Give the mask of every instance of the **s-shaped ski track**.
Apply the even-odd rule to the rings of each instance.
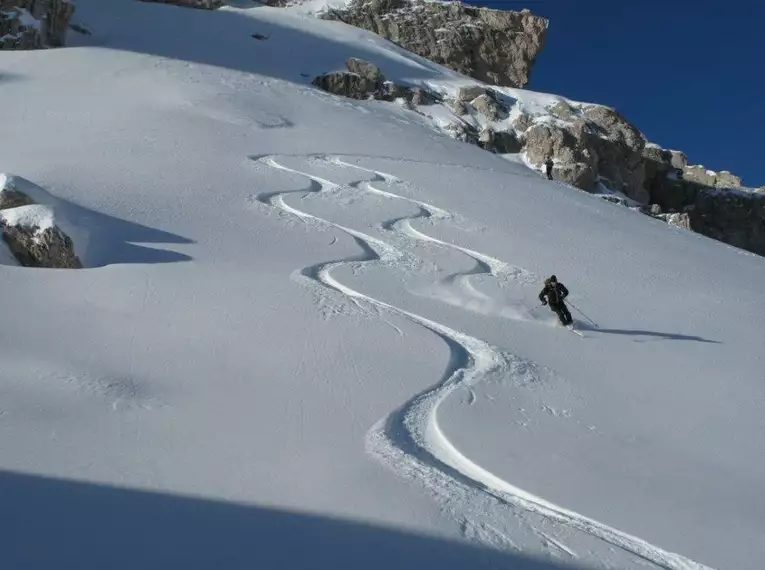
[[[358,304],[366,304],[380,311],[406,319],[428,330],[443,340],[451,351],[450,366],[437,384],[412,398],[375,425],[367,435],[367,449],[402,475],[417,478],[441,498],[457,494],[496,509],[496,516],[507,516],[507,505],[517,512],[533,513],[553,524],[580,531],[668,570],[712,570],[679,554],[666,551],[639,538],[552,503],[519,488],[486,470],[461,453],[444,434],[438,423],[438,408],[457,388],[468,388],[486,379],[510,376],[526,377],[539,374],[537,366],[484,341],[417,314],[369,296],[342,283],[333,277],[332,271],[337,268],[372,264],[394,266],[406,257],[405,253],[381,239],[303,211],[286,203],[284,197],[298,190],[261,194],[256,198],[261,202],[304,221],[336,229],[351,237],[361,249],[361,254],[348,259],[318,263],[300,270],[300,275],[313,283],[342,295]],[[494,275],[508,274],[518,276],[528,274],[490,256],[433,238],[411,227],[410,220],[427,217],[446,223],[454,216],[446,211],[423,202],[374,187],[373,182],[397,183],[401,180],[392,175],[347,163],[340,157],[318,157],[339,167],[355,168],[372,175],[372,181],[362,181],[344,186],[360,193],[369,192],[418,206],[420,212],[391,225],[390,230],[412,240],[433,242],[459,251],[475,259],[487,273]],[[274,156],[251,158],[268,167],[304,177],[309,181],[308,192],[320,194],[339,188],[343,185],[285,165]]]

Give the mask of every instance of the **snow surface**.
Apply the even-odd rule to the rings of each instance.
[[[14,172],[43,188],[73,224],[91,234],[80,272],[1,267],[0,390],[0,564],[5,568],[527,568],[760,568],[765,551],[765,355],[761,349],[765,260],[544,179],[524,166],[434,132],[429,119],[392,104],[344,100],[312,89],[310,79],[354,56],[375,62],[394,80],[456,87],[469,81],[360,30],[266,7],[208,12],[122,0],[79,0],[77,19],[95,32],[67,49],[2,54],[0,107],[15,110],[4,117],[0,171]],[[554,272],[568,286],[581,338],[555,325],[553,315],[535,299],[544,276]]]

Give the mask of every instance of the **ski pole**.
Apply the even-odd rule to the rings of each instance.
[[[599,326],[589,317],[575,305],[570,301],[568,303],[575,309],[586,319],[594,326],[599,329]]]

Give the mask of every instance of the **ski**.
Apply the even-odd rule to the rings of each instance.
[[[565,328],[571,332],[581,337],[582,338],[586,338],[584,334],[577,330],[571,325],[567,325],[563,328]]]

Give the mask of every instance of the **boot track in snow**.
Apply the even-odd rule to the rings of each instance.
[[[357,268],[365,264],[394,266],[409,255],[387,242],[362,232],[307,213],[286,203],[285,196],[289,194],[324,193],[341,187],[408,203],[418,208],[418,213],[391,221],[383,228],[411,241],[431,243],[459,252],[475,260],[476,268],[460,277],[468,282],[471,275],[486,274],[502,279],[534,279],[530,273],[484,254],[428,236],[410,225],[413,220],[426,218],[446,223],[455,218],[453,214],[424,202],[376,188],[377,182],[392,185],[402,182],[399,178],[347,162],[341,157],[307,156],[289,157],[317,159],[337,168],[360,170],[371,179],[343,185],[284,165],[274,156],[250,158],[270,168],[302,176],[309,181],[308,189],[268,193],[257,196],[258,201],[299,219],[339,230],[354,239],[362,254],[346,259],[318,263],[298,271],[300,277],[344,296],[358,306],[370,306],[377,312],[404,318],[434,333],[448,345],[451,353],[450,363],[440,382],[412,398],[375,425],[367,435],[367,448],[370,453],[404,476],[417,479],[427,487],[463,521],[468,516],[460,511],[467,505],[478,506],[482,514],[491,519],[477,532],[481,536],[503,534],[495,529],[510,515],[523,519],[535,515],[553,527],[568,531],[575,529],[668,570],[708,570],[708,567],[677,554],[666,551],[641,539],[554,504],[516,487],[477,465],[459,451],[444,434],[438,423],[438,408],[457,388],[468,388],[486,379],[507,377],[516,378],[539,377],[538,366],[478,339],[422,316],[366,295],[338,281],[331,273],[338,267]],[[510,536],[491,541],[491,546],[514,547]],[[550,537],[546,540],[571,557],[577,555]]]

